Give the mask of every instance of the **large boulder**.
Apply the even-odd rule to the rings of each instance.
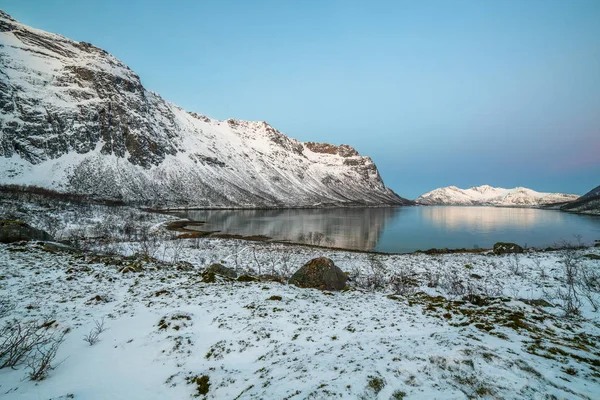
[[[214,263],[207,268],[204,273],[207,274],[213,274],[230,278],[234,279],[237,278],[237,274],[234,269],[226,267],[221,264],[217,263]]]
[[[340,290],[344,288],[347,280],[347,276],[340,268],[336,267],[331,259],[324,257],[320,257],[309,261],[304,265],[290,278],[289,283],[302,288],[314,288],[322,290]]]
[[[496,254],[519,253],[523,253],[524,249],[520,246],[519,245],[514,243],[499,242],[493,245],[493,252]]]
[[[20,241],[38,240],[43,241],[53,241],[52,236],[45,231],[34,228],[23,222],[14,220],[0,220],[0,243],[10,243]]]

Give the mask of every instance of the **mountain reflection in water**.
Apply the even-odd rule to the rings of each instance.
[[[537,209],[527,208],[478,207],[455,207],[435,206],[433,207],[423,207],[422,212],[424,219],[436,226],[452,231],[473,230],[480,232],[490,232],[496,230],[511,228],[522,229],[528,229],[541,223],[560,224],[567,214],[559,212],[545,212]]]
[[[263,235],[279,240],[288,240],[293,242],[370,251],[375,249],[386,222],[392,219],[401,212],[401,208],[330,208],[326,209],[292,209],[270,210],[188,210],[184,216],[195,221],[202,221],[207,222],[196,229],[204,231],[219,231],[223,233],[247,236],[258,235]]]
[[[537,247],[546,247],[564,241],[575,241],[574,235],[581,235],[584,242],[591,244],[595,240],[600,240],[600,217],[571,214],[559,211],[521,208],[478,207],[460,206],[429,206],[425,207],[307,209],[253,210],[189,210],[179,215],[198,221],[206,221],[196,229],[246,236],[262,235],[279,240],[359,250],[389,252],[409,252],[434,248],[491,248],[494,243],[502,241]]]

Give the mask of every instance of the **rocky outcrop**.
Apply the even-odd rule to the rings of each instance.
[[[335,154],[339,155],[343,157],[347,157],[358,156],[359,154],[353,147],[344,144],[337,146],[330,144],[325,143],[305,142],[305,147],[312,151],[316,153],[331,154]]]
[[[32,227],[24,222],[12,220],[0,220],[0,243],[9,243],[21,241],[28,241],[32,240],[49,241],[53,240],[52,236],[46,232]]]
[[[313,288],[323,290],[340,290],[344,288],[348,278],[344,272],[335,265],[331,259],[325,257],[321,257],[309,261],[304,265],[290,278],[289,283],[302,288]]]
[[[283,134],[267,123],[229,119],[221,122],[180,108],[143,87],[138,76],[128,67],[105,51],[89,43],[76,41],[28,27],[1,13],[0,18],[0,169],[6,173],[0,175],[0,184],[34,185],[55,190],[148,205],[178,207],[293,207],[366,205],[370,206],[411,204],[385,186],[373,161],[360,155],[353,147],[300,142]]]

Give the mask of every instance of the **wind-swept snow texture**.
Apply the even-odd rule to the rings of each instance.
[[[385,186],[373,161],[368,157],[360,156],[352,147],[300,142],[288,137],[266,123],[235,120],[218,121],[182,109],[143,87],[138,76],[128,67],[105,51],[85,42],[78,42],[26,26],[0,11],[0,171],[0,184],[26,184],[98,197],[165,206],[210,207],[293,207],[339,205],[400,205],[410,203]]]
[[[507,206],[538,206],[559,203],[563,203],[575,200],[580,196],[571,194],[553,193],[542,193],[523,187],[517,187],[512,189],[496,188],[486,185],[474,187],[467,189],[462,189],[452,186],[436,189],[422,195],[415,200],[417,204],[428,205],[484,205]]]

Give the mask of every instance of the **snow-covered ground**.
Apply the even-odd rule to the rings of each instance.
[[[161,235],[158,220],[170,218],[154,213],[144,221],[148,230],[161,236],[150,246],[142,241],[121,241],[110,246],[88,243],[88,247],[109,248],[113,255],[56,251],[39,243],[0,245],[0,322],[54,319],[51,330],[69,329],[55,359],[56,368],[41,382],[28,381],[26,364],[0,369],[0,393],[6,399],[151,399],[204,397],[217,399],[392,398],[503,398],[596,398],[600,392],[600,317],[577,287],[581,316],[564,317],[564,263],[574,259],[580,273],[598,271],[600,262],[586,255],[600,255],[600,248],[498,256],[490,253],[377,255],[280,244],[218,239],[169,240],[169,236]],[[301,288],[272,281],[248,282],[231,281],[203,282],[202,269],[217,261],[242,273],[288,276],[307,261],[318,256],[329,257],[350,276],[348,290],[333,293]],[[103,318],[106,329],[93,346],[82,340]],[[542,298],[559,307],[542,307],[526,304]],[[127,258],[140,250],[146,255]],[[55,216],[62,221],[62,211]]]

